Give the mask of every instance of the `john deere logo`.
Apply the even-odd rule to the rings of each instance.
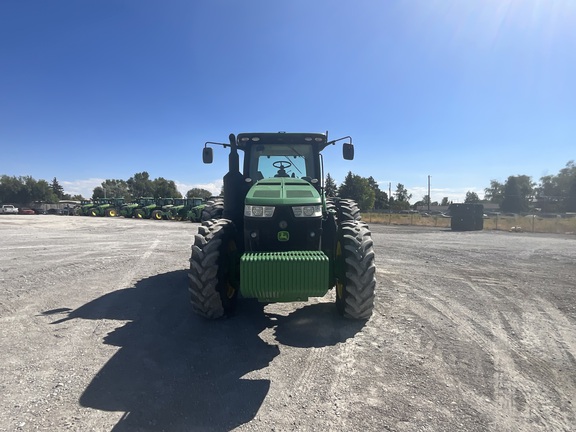
[[[278,241],[284,242],[289,240],[290,236],[288,231],[279,231],[277,235]]]

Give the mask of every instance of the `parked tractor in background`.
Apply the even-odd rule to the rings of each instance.
[[[189,285],[192,307],[195,313],[209,319],[213,319],[232,314],[239,297],[254,298],[262,302],[281,302],[304,301],[311,297],[322,297],[331,289],[335,289],[337,309],[341,315],[354,319],[368,319],[372,314],[376,285],[373,243],[368,225],[361,221],[357,205],[351,200],[326,200],[323,183],[324,173],[321,152],[328,146],[344,140],[343,157],[348,160],[354,159],[354,148],[350,137],[329,141],[325,133],[245,133],[229,136],[229,143],[207,142],[203,150],[203,163],[212,163],[214,150],[208,144],[230,147],[229,170],[224,177],[224,197],[207,204],[203,215],[205,219],[195,236],[190,260]],[[240,169],[239,149],[244,153],[242,173]]]
[[[195,198],[189,198],[188,201],[186,219],[192,222],[200,222],[202,217],[203,211],[206,206],[206,204],[203,198],[193,197]]]
[[[124,204],[124,198],[101,198],[97,200],[94,206],[89,209],[89,214],[94,217],[100,217],[104,216],[111,217],[115,217],[119,215],[120,210]]]
[[[135,210],[139,208],[140,204],[139,200],[137,200],[132,202],[125,204],[120,208],[119,215],[125,218],[133,218],[134,216]]]
[[[134,210],[134,217],[138,219],[147,219],[162,220],[164,216],[164,213],[162,209],[162,205],[164,205],[165,199],[161,199],[157,200],[151,197],[140,198],[139,202],[140,206]]]
[[[187,213],[188,199],[184,198],[175,198],[173,201],[173,205],[168,208],[166,212],[166,218],[170,220],[175,220],[180,221],[186,219]]]
[[[163,217],[161,218],[166,220],[171,219],[171,210],[175,205],[176,199],[174,198],[160,198],[155,202],[161,207],[162,213],[161,215]]]
[[[185,220],[200,221],[200,217],[205,204],[202,198],[174,198],[174,205],[168,208],[166,212],[166,217],[167,219],[180,221]]]
[[[89,216],[90,214],[90,209],[96,205],[95,203],[90,200],[82,200],[79,206],[74,207],[74,215],[83,216]]]

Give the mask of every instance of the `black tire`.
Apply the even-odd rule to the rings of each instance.
[[[374,305],[376,281],[375,275],[376,271],[373,244],[370,231],[366,222],[356,221],[349,221],[341,223],[336,249],[336,305],[340,314],[347,318],[362,320],[370,318]]]
[[[99,213],[97,209],[93,208],[94,209],[90,209],[89,213],[92,217],[96,217],[99,216]]]
[[[144,219],[145,218],[145,214],[144,210],[140,209],[136,209],[134,212],[134,218],[140,219]]]
[[[151,219],[158,220],[162,220],[163,218],[163,212],[159,210],[154,210],[151,214]]]
[[[213,219],[218,219],[222,218],[224,207],[224,198],[215,198],[208,201],[202,212],[201,217],[201,222],[207,221]]]
[[[361,219],[360,209],[355,201],[351,199],[328,198],[327,203],[327,209],[334,208],[336,209],[337,219],[339,223],[347,221],[360,221]]]
[[[236,248],[235,234],[236,230],[234,224],[228,219],[205,221],[198,229],[198,233],[195,236],[190,260],[189,287],[193,312],[207,319],[215,319],[233,314],[237,300],[239,284],[239,274],[233,272],[233,268],[239,269],[239,254]]]
[[[109,217],[114,217],[118,216],[118,213],[116,209],[114,208],[109,208],[107,209],[106,210],[106,216]]]
[[[326,208],[328,213],[333,212],[335,215],[336,213],[336,205],[334,201],[334,198],[326,198]]]

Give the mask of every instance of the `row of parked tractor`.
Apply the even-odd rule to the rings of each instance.
[[[150,219],[159,220],[172,220],[198,222],[201,220],[202,212],[206,204],[202,198],[164,198],[142,197],[132,202],[126,204],[124,198],[102,198],[89,201],[84,201],[74,209],[74,214],[80,216],[107,217],[114,217],[121,216],[125,218]]]

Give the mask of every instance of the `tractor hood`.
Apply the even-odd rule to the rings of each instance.
[[[251,205],[314,205],[318,205],[322,203],[320,195],[316,189],[308,182],[304,180],[296,178],[269,178],[258,181],[249,191],[246,197],[246,204]]]

